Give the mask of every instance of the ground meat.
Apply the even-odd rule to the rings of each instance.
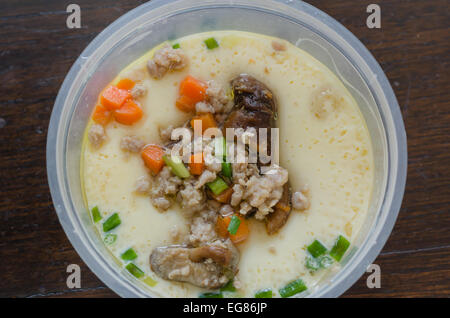
[[[141,151],[145,144],[143,141],[135,136],[124,136],[121,140],[120,144],[120,148],[125,151],[128,151],[136,153]]]
[[[292,207],[297,210],[304,210],[309,208],[310,204],[309,200],[308,199],[305,195],[305,194],[300,191],[299,191],[292,193]]]
[[[232,172],[233,177],[233,181],[236,185],[237,184],[245,185],[249,178],[249,177],[254,176],[258,176],[259,174],[259,170],[256,164],[249,164],[246,162],[242,163],[233,163],[232,166],[233,174]]]
[[[150,179],[146,176],[140,176],[136,181],[135,188],[135,192],[143,194],[148,193],[148,192],[150,189]]]
[[[204,170],[204,171],[200,176],[195,186],[196,189],[198,189],[205,185],[206,183],[214,181],[216,178],[216,173],[212,172],[208,170]]]
[[[251,176],[244,186],[240,186],[244,188],[242,198],[243,202],[241,203],[239,212],[245,215],[255,207],[257,210],[254,218],[262,220],[267,215],[273,211],[273,207],[280,199],[282,197],[284,184],[288,181],[288,172],[283,168],[275,165],[270,167],[267,173],[261,176],[257,175]],[[232,199],[232,203],[237,204],[240,194],[237,194],[233,201],[233,196]],[[238,186],[235,186],[238,192],[242,189]]]
[[[140,83],[136,83],[131,90],[131,94],[134,99],[136,99],[145,96],[147,92],[147,88],[142,84]]]
[[[94,147],[99,147],[106,139],[106,134],[103,126],[98,124],[93,124],[90,128],[88,134],[88,138],[91,143]]]
[[[211,104],[204,102],[198,102],[195,106],[197,114],[198,113],[215,113],[215,110]]]
[[[222,206],[219,211],[220,215],[224,216],[228,216],[234,213],[234,209],[230,205],[226,204]]]
[[[272,48],[276,51],[286,51],[287,47],[285,43],[283,42],[278,41],[274,40],[272,42]]]
[[[169,125],[169,126],[165,128],[161,128],[159,129],[159,133],[160,137],[163,142],[167,142],[171,141],[171,134],[173,130],[174,129],[172,125]]]
[[[203,191],[195,187],[192,183],[188,181],[189,182],[184,182],[184,189],[178,192],[179,196],[177,197],[182,205],[184,212],[193,212],[201,210],[203,208],[205,201],[205,196]]]
[[[161,196],[157,197],[150,197],[152,203],[155,207],[164,211],[168,209],[171,205],[171,201],[165,197],[164,196]]]
[[[231,99],[228,95],[225,89],[219,84],[212,80],[208,82],[208,87],[206,91],[207,98],[209,103],[214,110],[215,113],[228,112],[230,111],[232,106]]]
[[[153,177],[152,187],[150,191],[150,195],[152,203],[158,208],[163,210],[167,210],[171,205],[171,201],[166,197],[168,196],[177,194],[178,191],[183,182],[179,177],[173,175],[170,170],[166,165],[154,179]]]
[[[244,194],[244,190],[243,186],[239,184],[235,184],[233,187],[233,193],[231,197],[231,205],[233,206],[238,206],[242,199]]]
[[[183,68],[187,65],[188,60],[182,49],[173,49],[168,43],[160,49],[156,51],[152,59],[148,61],[147,66],[150,75],[155,78],[158,79],[162,78],[168,71],[175,70],[179,70]]]
[[[205,210],[200,212],[197,216],[193,218],[190,228],[190,234],[188,239],[190,244],[197,246],[206,244],[212,241],[217,238],[217,234],[215,230],[215,226],[217,218],[217,213],[213,210]]]

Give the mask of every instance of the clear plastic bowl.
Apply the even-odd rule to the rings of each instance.
[[[379,65],[361,42],[339,23],[321,11],[301,1],[251,0],[190,0],[168,1],[154,0],[136,8],[115,21],[93,40],[76,61],[66,77],[55,102],[48,131],[47,148],[47,166],[49,183],[54,205],[61,223],[71,242],[83,260],[102,281],[119,295],[125,297],[151,297],[155,295],[139,281],[130,276],[114,259],[104,246],[93,226],[84,203],[80,180],[80,161],[82,136],[100,90],[113,79],[120,70],[160,42],[198,32],[214,30],[239,30],[260,33],[283,38],[308,52],[330,68],[343,81],[358,103],[369,128],[375,156],[375,184],[367,219],[354,244],[355,248],[344,258],[342,269],[336,273],[331,273],[306,295],[312,297],[337,297],[350,287],[374,260],[387,240],[397,217],[404,191],[407,163],[407,147],[403,121],[393,90]]]

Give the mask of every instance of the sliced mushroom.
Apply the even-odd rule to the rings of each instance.
[[[229,240],[223,242],[219,240],[204,246],[194,248],[182,245],[172,245],[155,248],[150,255],[150,264],[151,268],[156,274],[164,279],[190,283],[203,288],[214,289],[219,288],[227,283],[236,273],[239,260],[239,252]]]
[[[286,183],[283,187],[283,193],[281,198],[275,206],[274,212],[268,215],[266,219],[266,230],[269,235],[275,234],[281,228],[284,226],[291,212],[291,208],[289,183]]]

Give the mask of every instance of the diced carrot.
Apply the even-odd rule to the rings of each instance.
[[[126,78],[124,78],[120,80],[116,86],[117,88],[126,90],[130,90],[134,87],[135,83],[133,80]]]
[[[108,124],[111,119],[112,115],[112,113],[102,105],[100,104],[98,104],[95,108],[93,113],[92,115],[92,119],[97,123],[104,126],[104,125]]]
[[[161,170],[163,168],[164,164],[163,155],[164,157],[165,152],[160,146],[156,145],[147,145],[141,152],[141,156],[144,161],[145,165],[155,174],[158,174]]]
[[[211,113],[203,113],[205,114],[200,114],[196,116],[193,117],[190,123],[191,123],[191,125],[194,129],[195,121],[200,120],[202,124],[202,133],[203,133],[209,128],[213,128],[217,127],[216,121],[215,120]]]
[[[122,124],[127,125],[131,125],[133,124],[142,118],[143,114],[141,107],[138,105],[132,100],[128,100],[118,109],[114,111],[114,117],[116,121]]]
[[[230,202],[232,194],[233,194],[233,188],[231,187],[222,192],[218,195],[216,195],[212,194],[213,198],[217,201],[221,203],[225,203],[226,204]]]
[[[195,103],[188,97],[184,95],[183,95],[179,97],[176,102],[176,107],[180,110],[184,112],[190,112],[195,110]]]
[[[215,229],[218,235],[223,238],[227,238],[229,234],[228,230],[228,226],[231,220],[231,218],[229,217],[225,217],[219,216],[217,219],[216,225]]]
[[[232,235],[230,233],[230,238],[233,243],[236,244],[246,240],[249,234],[249,229],[247,221],[241,216],[239,214],[238,216],[241,222],[238,229],[237,230],[236,234]]]
[[[204,164],[203,153],[201,153],[191,154],[189,166],[190,168],[190,173],[194,175],[200,175],[203,173],[204,169]]]
[[[180,96],[186,96],[191,99],[194,104],[198,102],[202,101],[205,99],[206,95],[207,84],[189,75],[180,83],[180,90],[179,88]]]
[[[217,219],[216,226],[215,228],[218,235],[224,238],[229,237],[231,241],[235,244],[239,243],[243,241],[248,238],[249,233],[249,229],[248,225],[246,221],[242,216],[235,214],[239,218],[241,222],[237,230],[236,234],[232,235],[228,232],[228,227],[231,220],[231,216],[221,217],[220,215]]]
[[[131,95],[129,91],[115,87],[116,86],[108,86],[101,94],[100,100],[101,104],[105,106],[108,110],[115,110],[119,108],[124,104],[127,99],[131,98]]]

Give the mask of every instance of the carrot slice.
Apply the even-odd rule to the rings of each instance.
[[[105,106],[108,110],[114,110],[118,109],[124,104],[127,99],[131,98],[131,95],[129,91],[115,87],[116,86],[108,86],[101,94],[100,100],[101,104]]]
[[[190,161],[189,165],[190,169],[190,173],[194,175],[200,175],[203,173],[204,169],[204,164],[203,153],[195,153],[197,154],[192,154],[190,157]]]
[[[200,120],[202,124],[202,133],[203,133],[209,128],[213,128],[217,127],[216,121],[215,120],[211,113],[203,113],[205,114],[200,114],[196,116],[193,117],[190,123],[191,123],[191,125],[194,129],[195,121],[196,121]]]
[[[234,214],[239,218],[241,222],[237,230],[236,234],[232,235],[228,232],[228,227],[231,220],[231,216],[221,217],[219,216],[217,219],[216,226],[215,228],[218,235],[224,238],[229,237],[231,241],[235,244],[242,242],[248,238],[249,232],[249,228],[247,223],[245,219],[241,215]]]
[[[222,192],[218,195],[216,195],[212,194],[213,198],[217,201],[221,203],[225,203],[226,204],[230,202],[232,194],[233,194],[233,188],[231,187]]]
[[[128,100],[118,109],[114,111],[114,117],[116,121],[122,124],[127,125],[131,125],[133,124],[142,118],[143,114],[141,107],[138,105],[132,100]]]
[[[186,96],[191,99],[194,104],[196,104],[196,103],[204,100],[206,96],[206,91],[207,87],[206,83],[203,82],[189,75],[180,83],[180,90],[179,88],[180,96]]]
[[[249,234],[249,229],[247,221],[241,216],[239,214],[238,217],[239,218],[241,222],[237,230],[236,234],[232,235],[230,233],[230,238],[233,243],[236,244],[246,240]],[[230,220],[231,222],[231,217]]]
[[[160,146],[156,145],[147,145],[141,152],[141,156],[144,161],[145,165],[155,174],[159,173],[163,167],[164,166],[164,162],[163,157],[165,153],[165,152]]]
[[[104,126],[104,125],[108,124],[111,119],[112,115],[112,113],[102,105],[100,104],[98,104],[95,108],[93,113],[92,115],[92,119],[97,123]]]
[[[227,238],[229,234],[228,230],[228,226],[231,220],[231,218],[229,217],[223,217],[219,216],[217,219],[215,230],[218,235],[223,238]]]
[[[176,107],[180,110],[184,112],[190,112],[195,110],[195,103],[188,97],[183,95],[179,97],[176,102]]]
[[[135,83],[133,80],[126,78],[124,78],[120,80],[116,86],[117,88],[126,90],[130,90],[134,87]]]

